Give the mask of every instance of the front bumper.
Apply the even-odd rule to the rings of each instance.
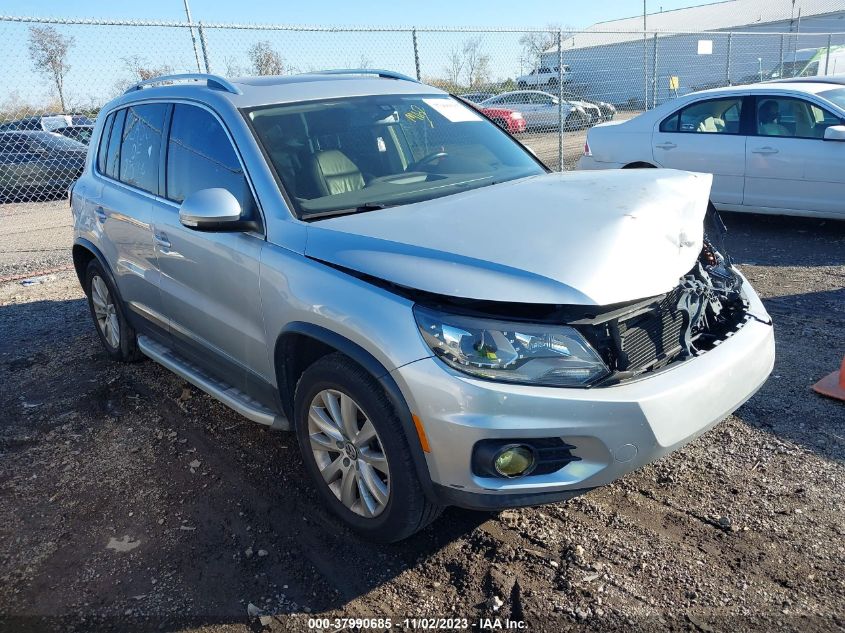
[[[772,370],[775,353],[773,330],[763,306],[750,286],[746,285],[751,314],[757,316],[712,350],[690,360],[671,365],[658,372],[615,386],[587,389],[537,387],[484,381],[455,372],[434,358],[421,359],[392,371],[412,411],[421,419],[431,450],[426,456],[429,472],[441,502],[473,508],[494,508],[539,504],[565,499],[614,480],[681,447],[733,412],[760,388]],[[493,438],[534,438],[557,437],[576,447],[572,453],[581,459],[553,473],[510,479],[474,475],[469,460],[476,441]]]

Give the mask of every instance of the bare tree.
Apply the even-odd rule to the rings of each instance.
[[[66,62],[67,53],[74,43],[74,38],[70,36],[63,36],[54,28],[50,26],[31,26],[29,30],[29,52],[35,71],[46,75],[52,79],[56,86],[62,110],[65,112],[64,77],[70,67]]]
[[[281,56],[271,45],[269,41],[264,40],[258,42],[251,47],[248,52],[248,56],[252,64],[251,71],[257,75],[279,75],[284,74],[284,64]]]
[[[173,70],[171,66],[167,64],[152,65],[138,55],[134,55],[123,59],[124,64],[134,77],[137,77],[137,81],[143,81],[162,75],[172,74]]]
[[[462,50],[467,83],[470,88],[478,88],[490,82],[489,56],[482,52],[482,44],[481,37],[479,36],[465,41]]]
[[[519,42],[523,49],[524,56],[528,62],[532,69],[539,67],[543,53],[544,53],[557,44],[557,39],[558,31],[562,29],[562,38],[567,38],[573,31],[572,27],[562,27],[558,24],[548,24],[548,31],[527,32],[520,37]]]
[[[457,47],[453,47],[449,52],[447,58],[447,63],[444,69],[446,74],[447,81],[451,86],[451,90],[455,90],[459,84],[464,65],[464,60],[462,50]]]

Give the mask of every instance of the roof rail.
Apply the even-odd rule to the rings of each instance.
[[[144,87],[166,82],[185,81],[205,81],[208,87],[212,87],[226,91],[230,93],[239,95],[243,92],[229,81],[223,77],[215,75],[202,73],[185,73],[181,74],[163,75],[141,81],[128,88],[124,94],[143,89]]]
[[[358,68],[356,69],[334,69],[310,72],[304,74],[339,75],[355,74],[364,75],[372,75],[385,78],[409,81],[416,83],[420,83],[418,80],[411,77],[391,70],[379,69]]]

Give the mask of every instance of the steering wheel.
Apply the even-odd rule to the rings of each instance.
[[[416,161],[408,165],[405,171],[414,171],[423,166],[437,159],[443,158],[448,156],[448,152],[444,151],[437,151],[428,154]]]

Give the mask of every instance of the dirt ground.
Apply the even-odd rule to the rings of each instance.
[[[772,377],[758,394],[724,422],[682,450],[607,487],[566,503],[490,514],[451,509],[420,535],[392,547],[367,544],[336,524],[305,481],[294,438],[247,421],[151,361],[126,366],[109,361],[98,344],[83,295],[72,270],[0,284],[0,631],[359,631],[341,620],[315,628],[309,618],[395,618],[433,616],[466,618],[469,630],[491,630],[482,617],[525,621],[525,630],[844,631],[845,615],[845,404],[815,395],[808,386],[840,365],[845,345],[845,223],[752,216],[728,216],[728,249],[763,298],[775,322],[779,356]],[[0,209],[0,278],[67,265],[70,216],[65,202],[42,205],[6,205]]]

